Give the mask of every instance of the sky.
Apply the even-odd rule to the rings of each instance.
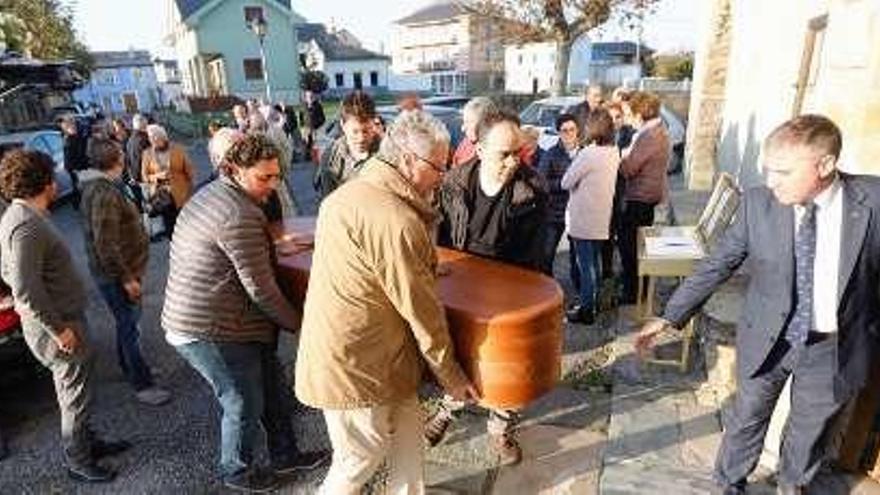
[[[74,25],[83,41],[93,50],[124,50],[130,48],[150,50],[154,55],[173,58],[173,51],[162,44],[163,27],[167,0],[62,0],[75,8]],[[434,0],[292,0],[292,8],[311,22],[333,23],[338,27],[347,29],[360,39],[366,48],[390,53],[393,21],[403,17]],[[657,13],[645,21],[644,38],[647,45],[661,52],[695,48],[696,43],[698,0],[660,0]],[[605,39],[634,39],[634,34],[623,33],[617,28],[610,28],[604,33]]]

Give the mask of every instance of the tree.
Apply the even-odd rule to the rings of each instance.
[[[677,53],[679,54],[656,55],[654,58],[654,68],[651,74],[661,77],[673,80],[678,80],[691,79],[693,71],[694,57],[694,53]]]
[[[300,89],[310,91],[319,94],[327,90],[329,86],[329,82],[328,78],[324,72],[318,70],[318,62],[315,56],[311,53],[306,53],[299,56],[301,72]]]
[[[0,29],[7,44],[7,49],[19,51],[32,57],[50,60],[73,59],[88,69],[92,64],[92,60],[87,48],[77,37],[73,24],[73,7],[69,5],[62,5],[59,0],[0,0],[0,11],[17,20],[0,23]]]
[[[317,70],[306,70],[301,74],[300,89],[311,91],[314,93],[319,94],[327,90],[329,85],[328,78],[325,73]]]
[[[487,18],[501,26],[502,36],[506,42],[523,43],[542,41],[554,41],[556,45],[555,70],[551,91],[553,95],[561,95],[565,91],[572,45],[579,38],[615,17],[621,20],[642,19],[644,15],[658,0],[456,0],[458,5],[468,12]]]

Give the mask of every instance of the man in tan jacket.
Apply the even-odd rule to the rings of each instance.
[[[443,308],[436,292],[435,270],[437,262],[428,227],[435,217],[429,199],[444,175],[450,137],[442,123],[422,111],[405,112],[390,126],[377,155],[366,161],[358,178],[343,185],[323,202],[318,218],[315,246],[296,368],[296,394],[302,402],[323,410],[334,452],[332,464],[320,493],[336,495],[357,494],[385,458],[390,466],[389,493],[424,493],[422,423],[417,395],[423,360],[450,394],[462,400],[477,398],[477,392],[456,362]]]

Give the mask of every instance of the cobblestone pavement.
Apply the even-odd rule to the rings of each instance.
[[[563,379],[555,390],[525,409],[519,434],[524,453],[522,465],[500,468],[486,446],[485,412],[473,407],[454,425],[447,440],[427,453],[428,494],[580,494],[710,494],[710,470],[719,438],[718,409],[700,405],[693,394],[704,377],[699,370],[688,374],[642,365],[632,353],[632,309],[605,311],[595,326],[565,325]],[[225,493],[214,478],[219,430],[218,407],[206,383],[165,343],[158,323],[167,272],[168,244],[164,241],[151,244],[142,323],[144,353],[156,372],[158,382],[174,391],[174,402],[157,408],[140,405],[123,379],[115,360],[113,329],[109,312],[92,286],[88,311],[90,336],[97,354],[95,423],[99,431],[134,441],[135,447],[112,462],[121,472],[116,482],[101,486],[85,486],[69,482],[62,467],[57,414],[51,382],[45,373],[32,373],[32,367],[0,365],[0,425],[9,441],[10,457],[0,462],[0,493],[161,493],[206,494]],[[320,413],[302,408],[293,417],[298,439],[306,451],[328,447]],[[66,205],[54,210],[52,217],[64,234],[84,274],[85,260],[79,215]],[[293,192],[304,214],[315,214],[314,196],[310,184],[312,164],[296,164],[290,175]],[[683,191],[678,178],[672,196],[679,223],[693,223],[706,195]],[[856,481],[839,476],[825,478],[810,493],[824,495],[877,493],[873,485],[849,489]],[[324,474],[323,469],[287,481],[280,494],[311,494]],[[555,265],[556,276],[568,296],[573,292],[568,281],[567,243],[562,242]],[[202,179],[208,176],[208,162],[202,142],[189,147]],[[296,337],[285,335],[280,353],[290,370],[295,355]],[[380,475],[366,492],[383,493]],[[749,493],[774,493],[767,484],[757,486]],[[660,210],[658,221],[668,218],[667,210]],[[614,288],[607,285],[605,302]]]
[[[175,400],[161,408],[138,404],[115,362],[113,319],[93,285],[88,309],[89,335],[97,356],[95,376],[95,427],[109,436],[131,440],[136,446],[110,463],[119,469],[119,478],[111,484],[91,486],[76,484],[67,479],[59,444],[58,419],[51,379],[44,373],[4,369],[0,375],[0,422],[9,443],[11,456],[0,462],[0,493],[224,493],[215,478],[219,429],[218,408],[208,385],[166,344],[158,324],[167,272],[168,241],[151,243],[142,321],[142,351],[154,370],[158,383],[172,390]],[[609,409],[612,401],[599,370],[607,356],[608,333],[600,327],[570,326],[566,328],[564,371],[566,379],[556,390],[525,410],[521,438],[525,456],[522,466],[499,469],[486,447],[484,412],[466,413],[445,443],[428,452],[427,474],[431,493],[596,493]],[[83,273],[87,274],[79,214],[66,204],[54,210],[51,217],[66,238]],[[303,409],[293,418],[299,441],[306,450],[328,447],[320,413]],[[291,172],[293,191],[305,215],[316,212],[310,184],[312,164],[298,164]],[[289,480],[280,493],[311,493],[324,474],[320,471]],[[200,181],[208,177],[209,167],[203,143],[196,143],[188,148],[198,167]],[[290,367],[294,357],[295,339],[286,336],[280,351]],[[557,268],[562,279],[567,279],[566,255],[561,251]]]

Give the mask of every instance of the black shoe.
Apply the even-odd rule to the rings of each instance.
[[[576,323],[588,325],[591,325],[595,323],[595,316],[594,312],[581,306],[578,306],[568,311],[566,315],[567,319],[570,323]]]
[[[331,455],[330,451],[324,450],[319,451],[299,453],[289,461],[275,464],[273,463],[273,470],[276,475],[285,475],[297,472],[308,471],[319,467],[325,463],[330,459]]]
[[[110,482],[115,478],[116,472],[111,469],[103,467],[95,463],[72,466],[68,466],[67,470],[69,477],[76,481],[88,483],[99,483]]]
[[[223,478],[223,482],[224,486],[231,489],[248,493],[269,493],[280,487],[274,474],[261,470],[253,469],[249,469],[233,475],[228,475]]]
[[[114,456],[126,451],[132,447],[131,443],[124,440],[116,441],[106,441],[97,439],[92,442],[90,449],[91,456],[95,459],[100,459],[105,457]]]

